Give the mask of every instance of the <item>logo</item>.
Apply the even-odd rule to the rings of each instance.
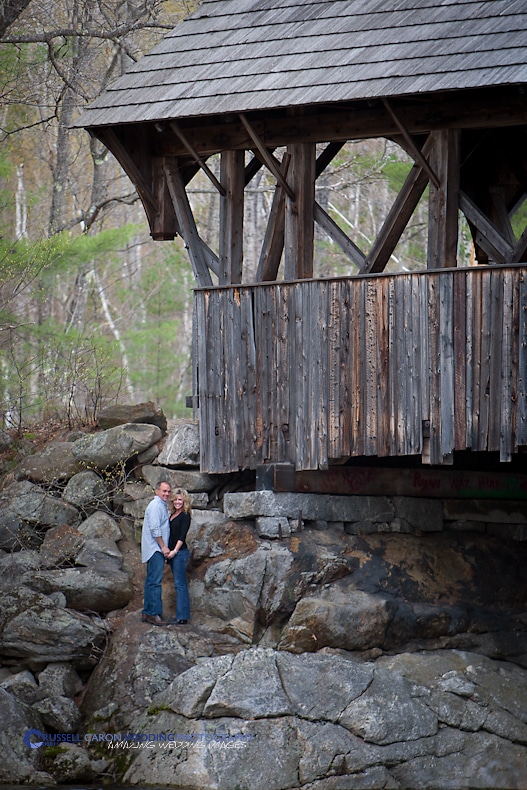
[[[31,729],[26,732],[23,739],[25,744],[32,749],[36,749],[42,746],[44,742],[44,735],[39,731],[35,729]],[[41,739],[36,742],[31,741],[31,736],[36,736],[34,737]]]

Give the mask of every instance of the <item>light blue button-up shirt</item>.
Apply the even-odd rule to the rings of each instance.
[[[145,563],[151,558],[155,551],[161,551],[160,547],[155,538],[161,536],[168,547],[170,531],[169,517],[167,503],[156,495],[152,501],[147,506],[143,523],[141,543],[142,555],[142,562]]]

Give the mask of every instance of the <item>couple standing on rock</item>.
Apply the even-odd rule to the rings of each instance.
[[[142,621],[159,626],[165,626],[169,624],[162,616],[162,578],[166,561],[170,566],[173,574],[176,596],[176,617],[170,623],[179,625],[188,623],[190,618],[190,606],[186,575],[186,570],[190,553],[185,541],[191,520],[190,496],[184,489],[178,488],[171,494],[170,483],[163,481],[157,484],[154,498],[146,508],[142,531],[142,562],[146,564],[146,575],[144,587],[144,606],[142,614]],[[169,514],[167,503],[171,497],[174,509],[173,513]]]

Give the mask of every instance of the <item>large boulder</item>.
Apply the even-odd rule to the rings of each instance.
[[[178,420],[171,425],[162,449],[156,461],[161,465],[176,467],[199,467],[200,463],[200,448],[199,425],[196,421]]]
[[[83,469],[83,464],[76,459],[73,455],[71,442],[61,441],[51,443],[42,450],[27,456],[22,460],[15,472],[17,479],[28,479],[37,483],[46,483],[67,480]]]
[[[37,527],[42,529],[67,524],[74,526],[80,524],[81,518],[77,508],[50,493],[39,486],[27,481],[13,482],[0,493],[0,536],[2,532],[2,527],[8,531],[14,529],[23,530],[24,526]]]
[[[108,506],[108,489],[106,484],[102,478],[92,470],[84,470],[71,477],[63,491],[62,498],[83,512],[91,513],[105,505]]]
[[[172,743],[150,743],[150,748],[127,754],[123,782],[132,785],[174,785],[189,788],[213,787],[220,790],[250,787],[256,790],[285,790],[290,787],[323,790],[406,787],[411,788],[508,788],[524,786],[526,760],[527,672],[516,667],[493,661],[474,654],[451,651],[399,655],[362,663],[339,655],[296,655],[255,648],[237,654],[209,659],[179,675],[155,697],[150,712],[137,717],[128,731],[144,733],[174,733]],[[276,759],[269,760],[269,749],[276,749]]]
[[[37,712],[30,706],[22,704],[11,694],[5,689],[0,687],[0,721],[4,724],[0,729],[0,747],[2,755],[0,762],[0,783],[7,785],[20,784],[39,784],[48,785],[53,783],[52,777],[41,769],[41,761],[42,755],[39,749],[28,748],[23,737],[32,730],[40,731],[43,726],[42,720]]]
[[[297,604],[294,611],[282,633],[280,648],[294,652],[314,652],[326,646],[348,650],[364,650],[384,644],[387,629],[392,619],[395,605],[381,595],[375,595],[359,590],[350,589],[350,583],[344,580],[327,587],[316,597],[304,597]]]
[[[127,728],[130,722],[151,704],[158,692],[163,692],[175,677],[198,661],[212,655],[213,647],[209,635],[199,628],[157,628],[142,622],[138,611],[126,615],[115,633],[109,648],[89,679],[83,699],[82,707],[85,717],[100,729],[102,720],[107,727]]]
[[[114,540],[107,538],[88,538],[78,530],[58,529],[47,535],[41,549],[42,569],[22,575],[22,581],[36,590],[45,594],[60,592],[65,596],[68,607],[82,611],[90,611],[106,612],[124,607],[131,599],[133,592],[131,573],[123,569],[123,557]]]
[[[73,442],[73,455],[78,460],[103,470],[125,461],[143,452],[161,438],[162,432],[160,428],[154,425],[126,423],[95,434],[87,435]]]
[[[120,425],[132,423],[142,423],[155,425],[160,428],[163,433],[166,433],[167,427],[167,421],[163,411],[151,401],[133,405],[114,405],[108,406],[100,410],[97,416],[97,420],[98,424],[103,431]]]
[[[141,470],[142,477],[147,481],[153,490],[161,480],[169,482],[172,488],[182,488],[190,492],[207,492],[212,491],[217,484],[217,477],[192,469],[179,469],[177,470],[164,467],[160,465],[144,465]]]
[[[4,591],[0,621],[0,651],[5,663],[33,668],[42,667],[51,662],[69,662],[77,668],[93,668],[99,658],[99,654],[109,635],[109,627],[103,620],[65,609],[52,598],[21,584],[10,591]]]
[[[102,511],[95,511],[78,526],[78,531],[89,538],[105,538],[116,542],[120,540],[122,536],[121,528],[114,518],[109,513]]]

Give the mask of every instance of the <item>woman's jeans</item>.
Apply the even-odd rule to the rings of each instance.
[[[186,574],[186,569],[190,555],[189,548],[180,550],[172,559],[168,560],[174,577],[174,583],[176,595],[176,620],[190,620],[190,605]]]
[[[144,604],[143,613],[150,616],[162,615],[162,581],[165,564],[165,559],[161,551],[155,551],[151,558],[147,562],[145,582],[144,585]]]

